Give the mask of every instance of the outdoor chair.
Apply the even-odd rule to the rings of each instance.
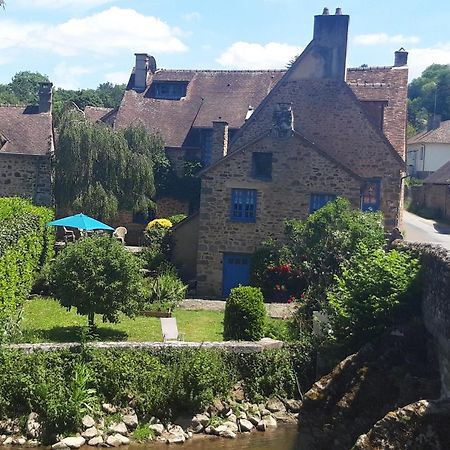
[[[127,230],[125,227],[121,226],[119,227],[117,227],[113,233],[113,237],[120,241],[121,241],[122,244],[125,244],[125,235],[127,234]]]
[[[184,341],[184,333],[179,333],[178,330],[176,318],[160,318],[161,324],[162,333],[164,342],[173,341]]]
[[[77,239],[76,238],[74,231],[69,229],[65,227],[63,227],[64,232],[64,236],[63,238],[66,243],[70,241],[73,242]]]

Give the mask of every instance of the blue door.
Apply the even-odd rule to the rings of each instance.
[[[224,253],[223,276],[223,295],[227,297],[230,293],[231,289],[240,285],[248,285],[250,280],[250,255],[246,254],[228,253]]]

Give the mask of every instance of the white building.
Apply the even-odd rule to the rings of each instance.
[[[427,130],[418,134],[407,141],[407,161],[408,174],[420,178],[425,178],[430,174],[437,170],[450,160],[450,120],[441,122],[439,116],[435,116],[434,120],[430,119]]]

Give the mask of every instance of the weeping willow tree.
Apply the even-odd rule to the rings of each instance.
[[[80,112],[68,111],[62,118],[59,128],[59,136],[56,157],[55,195],[58,206],[84,212],[103,220],[111,220],[116,216],[119,209],[123,209],[146,213],[155,206],[153,200],[155,193],[154,172],[158,166],[168,164],[164,152],[163,140],[158,136],[149,134],[141,124],[122,130],[114,130],[102,124],[89,123]]]

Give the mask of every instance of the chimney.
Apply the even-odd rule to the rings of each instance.
[[[47,113],[51,112],[52,108],[52,92],[53,84],[50,82],[39,82],[39,89],[38,93],[39,99],[39,113]]]
[[[135,63],[135,74],[134,89],[138,91],[144,91],[147,87],[147,76],[148,72],[155,73],[156,71],[156,61],[154,57],[145,53],[135,53],[136,62]]]
[[[287,138],[291,136],[294,128],[294,121],[292,107],[292,103],[277,103],[273,112],[273,124],[274,128],[277,133],[278,137],[283,138]]]
[[[228,145],[228,122],[220,120],[216,120],[218,121],[213,121],[213,127],[211,149],[211,165],[217,161],[227,155]]]
[[[323,14],[314,16],[314,30],[313,41],[318,51],[318,53],[322,55],[325,65],[322,77],[341,80],[345,80],[346,70],[346,57],[349,19],[349,15],[343,15],[341,8],[336,8],[336,15],[330,15],[328,8],[324,8]]]
[[[435,130],[440,127],[441,123],[441,115],[437,114],[433,114],[435,115],[431,115],[428,117],[427,126],[427,131],[430,131]]]
[[[399,67],[407,65],[408,59],[408,53],[403,47],[396,51],[395,50],[394,67]]]

